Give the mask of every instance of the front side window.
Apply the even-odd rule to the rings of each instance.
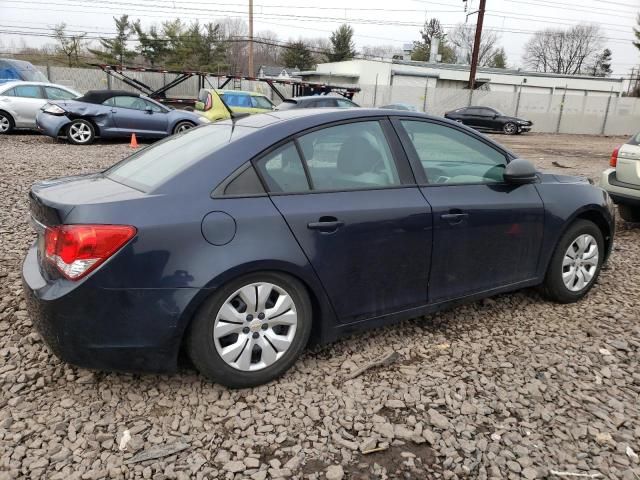
[[[299,142],[315,190],[346,190],[387,187],[401,184],[391,151],[379,121],[365,121],[339,125],[318,130],[300,137]]]
[[[302,192],[310,190],[302,162],[296,148],[294,142],[289,142],[259,160],[257,166],[261,175],[271,192],[280,193]]]
[[[50,87],[46,86],[44,87],[47,98],[51,100],[66,100],[71,99],[76,97],[76,95],[68,91],[55,87]]]
[[[163,111],[159,106],[142,98],[134,96],[115,96],[110,99],[106,100],[103,104],[117,107],[137,110],[144,111],[149,108],[153,111],[158,113]]]
[[[267,109],[272,109],[273,105],[273,103],[267,98],[263,96],[252,96],[251,99],[252,105],[254,108]]]
[[[481,141],[457,129],[442,125],[422,121],[402,120],[401,122],[415,150],[426,175],[428,182],[432,184],[498,183],[503,181],[503,175],[507,162],[504,154]]]
[[[35,85],[21,85],[14,88],[15,92],[15,96],[19,97],[28,98],[38,98],[36,99],[42,98],[42,94],[39,86]]]

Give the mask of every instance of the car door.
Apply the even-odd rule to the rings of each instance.
[[[484,139],[454,127],[436,122],[408,118],[394,121],[424,194],[432,209],[434,222],[433,253],[429,286],[429,298],[432,303],[461,297],[535,279],[544,227],[544,206],[534,184],[513,185],[503,182],[503,171],[509,159],[505,153]]]
[[[301,136],[268,153],[255,164],[268,188],[274,204],[282,214],[326,289],[340,322],[350,323],[373,318],[425,304],[427,295],[427,282],[431,252],[431,232],[432,222],[430,208],[415,184],[397,139],[387,120],[369,119],[325,126]]]
[[[476,128],[481,127],[482,122],[481,109],[477,107],[468,107],[462,116],[462,123],[469,126]]]
[[[496,112],[489,108],[478,108],[477,121],[476,125],[480,128],[485,129],[496,129],[496,118],[495,120]]]
[[[16,127],[21,128],[35,128],[35,119],[40,109],[47,103],[40,85],[25,84],[15,86],[12,90],[12,95],[6,95],[5,100],[3,103],[8,111],[12,112],[14,117]]]
[[[115,96],[105,102],[105,104],[110,105],[114,124],[118,132],[125,134],[135,133],[141,137],[158,137],[167,135],[168,124],[167,115],[167,111],[163,108],[143,98],[135,96]]]

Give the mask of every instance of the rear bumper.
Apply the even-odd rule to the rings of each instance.
[[[43,112],[39,112],[36,118],[36,127],[38,131],[45,135],[55,138],[59,137],[63,129],[71,122],[65,115],[53,115]]]
[[[189,305],[199,290],[188,288],[172,289],[109,289],[92,286],[92,275],[76,284],[65,280],[47,281],[41,272],[35,246],[30,248],[23,264],[23,289],[28,311],[34,325],[52,352],[63,361],[85,368],[134,372],[161,372],[174,371],[185,326],[184,317]]]
[[[608,192],[614,203],[633,206],[640,206],[640,185],[636,185],[623,182],[617,180],[615,168],[611,168],[604,171],[601,176],[600,185],[604,190]]]

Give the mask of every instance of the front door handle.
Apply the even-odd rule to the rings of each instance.
[[[453,213],[443,214],[441,215],[441,219],[448,222],[448,223],[453,225],[461,223],[462,221],[468,217],[468,214],[459,212],[460,213]]]
[[[324,232],[334,232],[340,227],[344,226],[344,222],[337,219],[338,218],[328,216],[326,217],[321,217],[318,222],[314,222],[308,223],[307,227],[312,230],[318,230]]]

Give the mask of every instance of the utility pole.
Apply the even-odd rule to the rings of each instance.
[[[248,64],[248,76],[253,77],[254,75],[254,50],[253,39],[254,41],[253,34],[253,0],[249,0],[249,41]]]
[[[472,60],[470,68],[470,73],[468,85],[472,91],[475,87],[475,79],[477,67],[480,46],[486,2],[486,0],[480,0],[480,4],[478,12],[478,17],[477,22],[472,56]]]

